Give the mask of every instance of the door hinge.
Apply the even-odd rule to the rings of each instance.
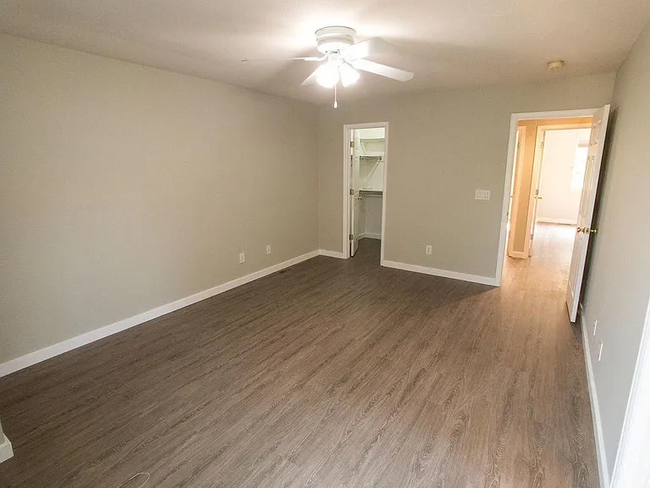
[[[350,148],[354,148],[354,141],[350,141]]]
[[[543,142],[542,140],[540,143],[540,149],[543,149],[545,144],[544,140]]]
[[[350,189],[349,191],[349,195],[352,196],[356,193],[355,192],[354,189]]]
[[[352,241],[354,238],[353,234],[349,234],[349,241]]]

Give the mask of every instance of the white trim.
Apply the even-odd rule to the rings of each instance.
[[[550,218],[546,218],[538,217],[537,220],[538,223],[549,223],[563,225],[571,225],[575,226],[577,225],[577,221],[576,219],[572,219]]]
[[[344,133],[343,156],[343,221],[342,236],[343,258],[347,260],[350,256],[350,246],[348,238],[349,232],[349,195],[350,183],[349,179],[350,133],[351,130],[368,128],[385,128],[385,133],[383,174],[384,178],[382,196],[382,217],[380,259],[384,260],[385,226],[386,204],[386,199],[388,184],[389,142],[389,121],[384,122],[349,124],[344,124],[343,129]]]
[[[373,233],[364,233],[360,235],[359,234],[359,239],[363,239],[364,238],[380,240],[381,238],[381,234]]]
[[[317,256],[321,253],[318,249],[250,274],[153,309],[77,336],[0,364],[0,378],[35,364],[106,337],[135,326],[227,291]]]
[[[619,447],[612,475],[612,488],[645,488],[650,485],[650,441],[650,417],[648,413],[650,409],[650,303],[649,303],[639,351],[620,439]]]
[[[501,228],[497,253],[497,261],[495,274],[498,287],[500,285],[503,273],[508,222],[508,211],[516,146],[517,125],[520,120],[534,120],[552,118],[565,118],[594,116],[600,108],[556,111],[525,113],[515,113],[511,115],[509,141],[507,154],[503,196]]]
[[[389,150],[389,123],[385,121],[385,133],[384,154],[385,152],[383,170],[384,171],[383,178],[382,205],[382,210],[381,233],[380,237],[381,241],[380,246],[380,262],[385,259],[385,249],[384,245],[385,241],[386,217],[387,205],[388,181]]]
[[[497,285],[496,279],[492,277],[468,274],[445,270],[416,265],[385,260],[381,260],[381,265],[386,267],[425,274],[459,280],[494,286]]]
[[[340,259],[345,259],[345,257],[343,253],[342,252],[326,250],[324,249],[320,249],[319,251],[319,255],[329,257]]]
[[[2,443],[0,443],[0,463],[1,463],[13,457],[13,452],[12,445],[6,435],[2,434]]]
[[[588,330],[584,321],[584,314],[580,313],[580,319],[583,341],[583,347],[587,372],[588,386],[592,415],[593,424],[599,473],[600,488],[610,488],[610,480],[607,462],[598,398],[590,351]],[[580,309],[582,312],[582,305]]]

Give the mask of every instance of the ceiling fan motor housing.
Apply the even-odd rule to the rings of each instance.
[[[329,26],[317,30],[315,33],[317,44],[317,48],[321,53],[326,54],[344,49],[344,48],[354,44],[354,38],[356,31],[352,28],[341,26]]]

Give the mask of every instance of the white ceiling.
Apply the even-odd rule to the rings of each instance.
[[[327,25],[346,25],[357,29],[359,40],[379,35],[393,44],[398,51],[370,59],[415,72],[415,79],[402,83],[364,73],[359,83],[340,92],[341,100],[472,85],[551,79],[615,71],[650,16],[650,0],[404,0],[398,1],[332,0],[6,0],[0,4],[0,30],[10,34],[178,72],[197,75],[273,94],[320,103],[331,100],[331,91],[318,86],[300,87],[316,65],[298,61],[239,62],[242,58],[259,59],[316,55],[313,31]],[[568,66],[560,73],[548,72],[546,62],[554,59],[565,59]]]

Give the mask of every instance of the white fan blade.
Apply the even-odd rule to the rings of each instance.
[[[393,46],[383,39],[378,37],[376,37],[351,45],[343,50],[343,54],[346,59],[362,59],[374,55],[393,51],[394,50]]]
[[[415,75],[411,72],[377,63],[363,59],[358,59],[350,63],[354,68],[403,82],[411,80]]]
[[[281,58],[257,59],[242,59],[241,61],[242,63],[253,62],[270,62],[287,61],[300,60],[310,62],[322,61],[326,59],[326,56],[319,57],[315,56],[310,57],[303,57]]]
[[[321,65],[307,78],[302,82],[301,86],[305,86],[315,84],[317,81],[318,76],[319,76],[322,65]]]

